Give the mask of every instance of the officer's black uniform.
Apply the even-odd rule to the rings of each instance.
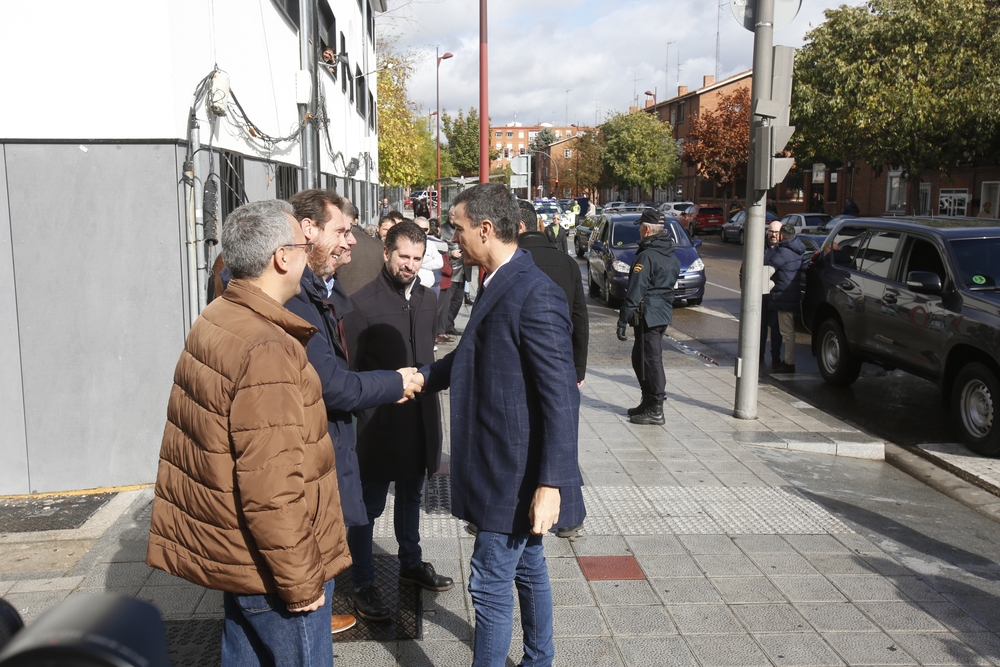
[[[662,404],[665,399],[665,377],[662,361],[662,338],[666,328],[671,323],[674,287],[680,272],[680,263],[674,255],[673,242],[668,232],[641,239],[636,257],[631,267],[626,297],[618,320],[618,335],[621,340],[626,340],[624,333],[626,324],[634,326],[634,342],[632,354],[632,364],[642,391],[642,401],[638,407],[628,410],[633,423],[663,424]],[[648,208],[640,219],[640,223],[660,224],[657,213]]]

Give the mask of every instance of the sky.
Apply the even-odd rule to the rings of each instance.
[[[659,101],[676,96],[678,84],[693,89],[701,87],[704,75],[715,75],[717,25],[721,36],[720,75],[724,78],[752,68],[753,34],[736,22],[729,1],[722,3],[720,23],[717,0],[489,0],[489,113],[494,126],[516,121],[528,126],[540,123],[594,125],[616,111],[626,112],[631,104],[644,105],[644,91],[656,91]],[[451,113],[479,105],[479,2],[475,0],[388,0],[390,10],[377,18],[378,33],[395,37],[398,49],[411,52],[414,67],[408,94],[424,114],[435,109],[435,46],[455,56],[440,63],[441,108]],[[774,44],[801,47],[809,30],[823,22],[825,9],[863,4],[863,0],[803,0],[800,12],[786,27],[774,32]],[[792,2],[796,0],[777,0],[777,4]]]

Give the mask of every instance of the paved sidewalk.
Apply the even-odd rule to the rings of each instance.
[[[733,371],[701,364],[667,370],[666,427],[634,426],[623,415],[640,397],[630,370],[622,366],[591,367],[584,387],[580,418],[580,458],[588,516],[582,535],[572,540],[544,538],[554,592],[557,666],[624,665],[630,667],[676,665],[979,665],[1000,664],[1000,617],[994,604],[1000,585],[989,567],[981,573],[928,571],[899,556],[888,542],[875,544],[854,531],[848,519],[836,516],[772,471],[758,455],[762,446],[880,459],[882,445],[773,387],[761,385],[759,422],[732,419]],[[78,531],[0,535],[0,555],[15,549],[38,556],[62,549],[44,572],[0,559],[0,591],[29,621],[66,597],[108,590],[153,600],[170,622],[221,619],[221,596],[143,565],[152,491],[121,492]],[[423,636],[421,640],[335,642],[338,665],[392,666],[469,665],[474,614],[466,587],[473,539],[449,512],[447,474],[429,483],[421,523],[425,558],[458,583],[450,592],[423,595]],[[377,548],[394,555],[391,521],[381,520],[376,527]],[[516,629],[508,665],[519,660],[520,633]],[[966,589],[973,589],[987,605],[967,604]],[[179,655],[177,664],[205,664]],[[77,544],[68,556],[62,545]]]

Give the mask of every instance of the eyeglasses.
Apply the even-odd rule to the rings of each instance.
[[[311,242],[305,242],[307,243],[302,243],[284,244],[278,247],[293,248],[300,247],[305,249],[306,253],[311,253],[314,249],[315,244]]]

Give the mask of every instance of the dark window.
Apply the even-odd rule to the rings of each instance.
[[[827,186],[827,202],[836,202],[838,195],[838,181],[833,179],[837,176],[837,172],[830,172],[831,179]]]
[[[231,212],[246,202],[246,197],[244,185],[244,160],[242,155],[228,151],[222,151],[220,155],[219,176],[221,184],[220,201],[220,220],[224,221]]]
[[[867,231],[863,228],[855,227],[843,227],[832,241],[827,241],[824,246],[830,245],[833,249],[833,262],[838,265],[852,268],[856,268],[854,261],[859,248],[865,237]]]
[[[908,252],[901,275],[901,282],[905,282],[907,275],[913,271],[926,271],[937,274],[944,286],[947,276],[944,264],[939,251],[932,243],[924,239],[910,237]]]
[[[996,268],[1000,266],[1000,238],[988,238],[984,239],[967,239],[952,241],[952,246],[957,262],[957,266],[962,284],[973,290],[996,290],[1000,280],[1000,271]]]
[[[297,30],[300,22],[299,17],[299,0],[272,0],[274,4],[284,16]]]
[[[888,278],[890,268],[900,240],[900,233],[880,231],[870,236],[863,251],[859,253],[858,270],[864,273],[881,278]]]
[[[341,63],[342,73],[342,92],[346,94],[348,90],[349,82],[349,72],[347,63]],[[346,52],[346,39],[344,33],[340,32],[340,52]]]
[[[275,171],[276,199],[287,200],[298,191],[298,174],[299,170],[297,167],[286,165],[278,165]]]
[[[701,198],[713,198],[714,194],[714,181],[703,179],[700,181],[699,192]],[[702,212],[707,212],[703,210]]]
[[[318,28],[321,54],[328,48],[337,51],[337,38],[336,19],[328,3],[328,0],[321,0],[319,5]],[[335,62],[333,65],[328,65],[323,68],[336,80],[337,70]],[[322,54],[320,60],[323,64]]]
[[[682,101],[678,103],[677,110],[677,124],[682,124],[685,119],[685,109],[686,103]]]
[[[367,106],[367,98],[366,81],[360,68],[356,68],[356,74],[355,78],[356,84],[356,95],[352,93],[352,101],[356,101],[356,107],[357,111],[362,117],[366,117],[367,113],[366,104]]]
[[[632,220],[614,225],[612,244],[615,247],[636,244],[639,242],[639,234],[640,226],[635,224]]]
[[[366,14],[366,22],[369,39],[374,44],[374,18],[372,10],[370,3],[366,2],[366,8],[365,6]]]
[[[374,98],[371,92],[369,92],[368,95],[369,115],[368,119],[370,129],[374,131],[376,127],[376,107],[374,102]]]

